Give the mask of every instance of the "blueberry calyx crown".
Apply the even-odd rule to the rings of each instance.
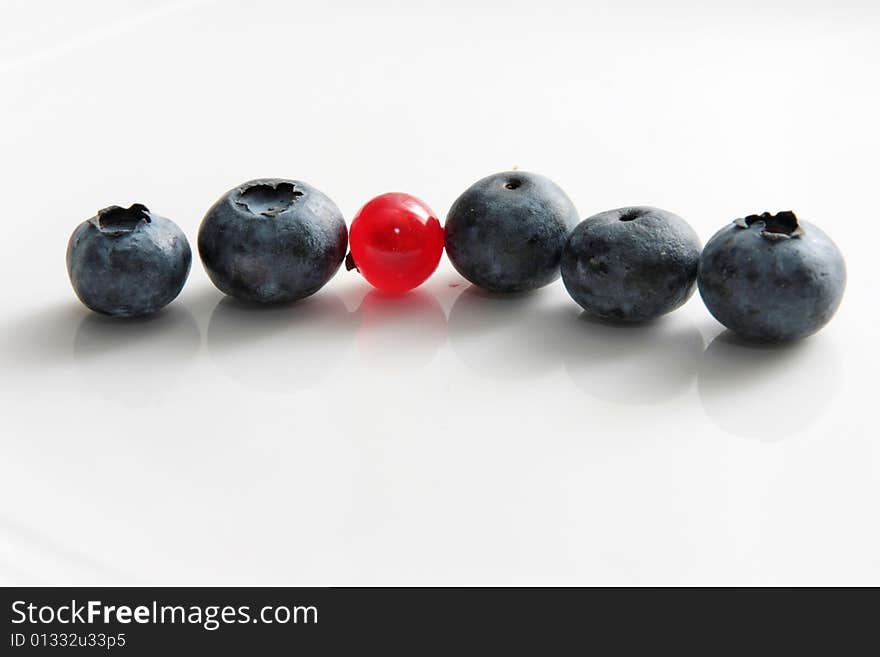
[[[748,228],[755,224],[759,224],[762,236],[769,239],[783,239],[800,237],[804,232],[799,223],[794,211],[782,211],[775,214],[765,212],[759,215],[753,214],[736,220],[735,224],[741,228]]]
[[[648,209],[637,207],[623,209],[618,217],[618,220],[624,222],[632,221],[650,213]]]
[[[304,196],[303,192],[296,189],[295,183],[284,181],[277,181],[273,182],[258,182],[239,188],[234,202],[254,215],[273,218],[289,209],[295,203],[298,198]]]
[[[97,223],[100,230],[110,233],[122,233],[129,232],[133,230],[143,223],[151,223],[151,218],[150,213],[147,207],[142,204],[136,203],[127,208],[119,206],[111,206],[101,210],[97,214]]]

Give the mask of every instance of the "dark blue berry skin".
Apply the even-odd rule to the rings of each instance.
[[[615,209],[595,215],[583,221],[572,233],[567,241],[562,255],[561,270],[564,284],[571,297],[586,310],[597,317],[618,321],[637,322],[650,320],[676,309],[688,300],[695,290],[701,247],[699,237],[686,221],[677,215],[657,208],[640,206]]]
[[[757,341],[782,341],[803,338],[821,329],[831,318],[841,302],[846,282],[845,263],[839,250],[827,235],[814,225],[797,219],[793,211],[775,214],[751,215],[736,221],[722,229],[709,240],[702,254],[698,283],[701,295],[708,309],[717,320],[740,336]]]
[[[325,285],[337,271],[345,256],[348,238],[345,221],[338,207],[322,192],[301,181],[275,179],[258,179],[243,184],[229,191],[209,209],[200,226],[198,237],[198,247],[201,259],[212,282],[224,293],[242,300],[261,303],[291,302],[311,295]]]
[[[513,171],[495,174],[482,179],[466,190],[454,203],[448,214],[445,226],[445,244],[448,257],[457,271],[472,283],[493,292],[519,292],[537,289],[555,281],[560,275],[559,264],[563,246],[568,235],[579,221],[578,213],[569,198],[555,183],[545,177],[531,173]]]
[[[146,315],[156,312],[177,297],[186,281],[191,267],[192,251],[185,235],[175,222],[152,213],[143,205],[135,204],[127,209],[116,206],[106,208],[77,227],[69,240],[66,259],[69,276],[76,294],[85,305],[96,312],[119,317],[130,317]]]

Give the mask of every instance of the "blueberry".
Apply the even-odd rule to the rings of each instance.
[[[571,297],[586,310],[597,317],[628,322],[650,320],[676,309],[689,299],[695,289],[701,246],[698,236],[686,221],[677,215],[657,208],[641,206],[615,209],[592,216],[585,220],[572,232],[563,251],[561,269],[564,284]]]
[[[347,228],[341,212],[329,198],[318,190],[300,181],[277,179],[258,179],[243,184],[227,192],[208,211],[199,229],[198,244],[200,256],[211,280],[222,292],[243,300],[262,303],[288,302],[305,298],[323,287],[337,271],[345,256],[347,244]]]
[[[456,200],[448,214],[445,226],[445,243],[448,256],[456,270],[471,282],[492,292],[518,292],[532,290],[545,286],[558,278],[560,257],[566,238],[579,220],[577,212],[569,198],[555,183],[540,175],[516,171],[495,174],[482,179],[471,186]]]
[[[830,320],[841,302],[846,282],[846,272],[843,257],[831,239],[817,227],[807,222],[799,221],[793,212],[787,211],[773,215],[766,213],[738,219],[715,234],[706,245],[701,258],[698,285],[705,304],[714,317],[729,329],[748,339],[764,341],[778,341],[802,338],[819,330]]]
[[[157,311],[172,301],[180,292],[189,274],[192,258],[191,248],[182,230],[172,221],[154,214],[141,204],[135,204],[128,208],[112,206],[102,210],[76,227],[69,241],[66,259],[69,276],[77,296],[90,309],[108,315],[123,317],[146,315]]]

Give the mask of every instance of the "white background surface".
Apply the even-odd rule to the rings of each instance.
[[[662,7],[646,2],[435,3],[33,2],[1,0],[0,18],[0,160],[3,238],[0,360],[0,583],[26,584],[880,584],[880,460],[876,426],[877,214],[880,12],[875,2],[678,2]],[[696,295],[683,309],[648,327],[617,328],[584,321],[559,282],[533,295],[506,300],[477,294],[446,264],[419,291],[395,300],[377,296],[357,274],[343,271],[313,299],[294,307],[255,311],[222,300],[196,260],[182,297],[152,321],[112,323],[81,308],[68,284],[63,253],[74,226],[107,205],[140,202],[181,224],[193,244],[203,211],[229,187],[261,175],[304,179],[331,195],[349,219],[368,198],[386,191],[406,191],[425,199],[442,218],[456,196],[477,178],[515,166],[549,175],[567,191],[583,215],[638,202],[673,210],[691,221],[704,241],[725,223],[743,214],[792,208],[830,233],[847,257],[850,284],[839,314],[823,333],[788,349],[755,349],[728,343]]]

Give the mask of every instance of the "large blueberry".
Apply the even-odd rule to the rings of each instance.
[[[448,256],[457,271],[472,283],[493,292],[515,292],[531,290],[545,286],[558,278],[561,252],[566,239],[579,220],[575,207],[563,191],[546,177],[531,173],[513,171],[495,174],[482,179],[471,186],[456,200],[448,214],[445,226],[445,243]]]
[[[694,293],[701,247],[700,239],[687,222],[677,215],[657,208],[641,206],[615,209],[595,215],[583,221],[570,235],[562,254],[561,271],[566,289],[576,302],[595,316],[620,321],[647,321],[680,307]]]
[[[143,205],[135,204],[126,209],[116,206],[108,207],[78,226],[69,240],[66,259],[68,272],[74,289],[80,300],[92,310],[109,315],[124,317],[145,315],[155,312],[169,303],[179,294],[189,274],[192,258],[190,246],[182,230],[172,221],[152,213]]]
[[[276,179],[258,179],[243,184],[227,192],[209,209],[201,224],[198,235],[198,246],[201,259],[211,280],[224,293],[243,300],[263,303],[288,302],[308,297],[326,284],[338,269],[345,256],[347,244],[347,228],[341,212],[329,198],[318,190],[300,181]]]
[[[767,341],[789,340],[805,337],[819,330],[830,320],[841,302],[846,282],[846,271],[842,255],[830,238],[816,226],[798,219],[792,211],[775,214],[751,215],[735,221],[715,234],[706,245],[701,258],[698,284],[702,298],[712,315],[728,328],[746,338]]]

